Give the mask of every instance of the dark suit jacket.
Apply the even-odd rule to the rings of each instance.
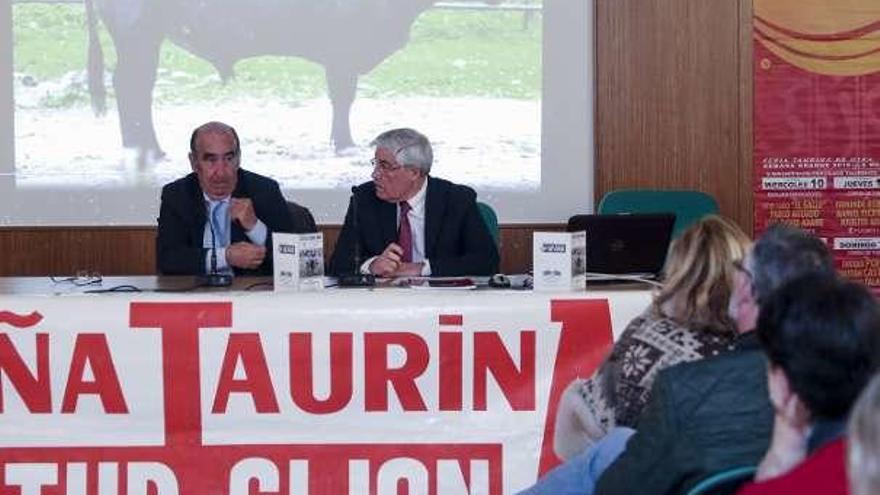
[[[499,258],[496,246],[476,206],[476,194],[471,188],[440,179],[428,177],[425,201],[425,254],[431,265],[432,276],[489,275],[497,272]],[[397,241],[397,210],[395,204],[383,201],[376,196],[374,182],[367,182],[357,187],[355,194],[356,207],[350,205],[330,263],[330,273],[337,275],[355,273],[358,269],[355,259],[355,245],[359,243],[361,263],[371,257],[381,254],[388,244]],[[353,217],[353,208],[357,210],[356,229]]]
[[[204,196],[195,173],[190,174],[164,186],[162,192],[156,247],[158,272],[162,274],[175,274],[196,275],[206,273],[205,258],[207,249],[203,247],[204,231],[207,216]],[[254,173],[239,169],[237,187],[231,196],[251,198],[256,215],[266,226],[269,232],[266,243],[267,255],[262,265],[254,270],[234,270],[237,275],[268,275],[272,273],[271,249],[271,232],[313,232],[314,228],[302,221],[295,222],[276,181]],[[232,243],[249,240],[238,222],[232,222],[230,237]]]
[[[595,493],[599,495],[644,493],[649,494],[674,494],[685,493],[703,478],[727,468],[758,464],[768,448],[773,422],[773,410],[768,398],[765,357],[758,347],[755,331],[742,336],[737,349],[716,357],[670,367],[658,374],[636,432],[628,441],[625,451],[600,477]]]

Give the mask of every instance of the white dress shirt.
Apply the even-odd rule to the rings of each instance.
[[[426,179],[416,194],[407,201],[410,206],[410,210],[407,215],[409,221],[412,234],[412,261],[415,263],[423,263],[421,271],[421,276],[431,276],[431,270],[430,262],[425,256],[425,206],[427,183]],[[372,263],[378,256],[373,256],[365,261],[361,266],[361,273],[367,274],[370,273],[369,268]],[[399,229],[400,219],[400,207],[398,202],[397,207],[397,223]]]

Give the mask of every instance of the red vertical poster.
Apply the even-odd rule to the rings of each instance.
[[[833,250],[837,266],[844,275],[880,288],[880,0],[754,0],[754,158],[755,234],[760,235],[771,223],[782,222],[797,225],[825,239]]]

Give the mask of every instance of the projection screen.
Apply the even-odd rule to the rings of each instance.
[[[236,127],[242,142],[242,167],[278,179],[287,197],[310,208],[319,223],[341,223],[351,186],[370,179],[371,138],[392,127],[414,127],[429,136],[435,148],[433,175],[473,186],[505,223],[564,222],[571,214],[591,211],[593,199],[593,2],[581,0],[468,0],[453,2],[418,0],[104,0],[35,2],[14,0],[0,8],[0,225],[154,225],[161,186],[191,171],[187,156],[191,129],[208,120],[222,120]],[[101,115],[95,112],[94,81],[103,81],[106,111]],[[100,47],[104,66],[96,67],[95,47]],[[98,76],[88,80],[89,63]]]

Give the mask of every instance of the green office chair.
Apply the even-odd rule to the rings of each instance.
[[[481,202],[477,202],[477,206],[480,214],[484,222],[496,245],[496,247],[499,246],[500,235],[497,216],[492,207],[486,203]]]
[[[689,491],[688,490],[687,495],[715,495],[732,494],[736,492],[740,486],[753,479],[754,475],[757,470],[756,466],[743,466],[726,469],[708,476],[702,480]]]
[[[662,213],[667,212],[676,214],[676,221],[673,228],[673,238],[677,236],[691,224],[697,221],[704,216],[719,213],[719,206],[713,197],[703,192],[692,190],[660,190],[622,189],[609,192],[601,199],[598,208],[598,213],[603,214],[626,213]]]

